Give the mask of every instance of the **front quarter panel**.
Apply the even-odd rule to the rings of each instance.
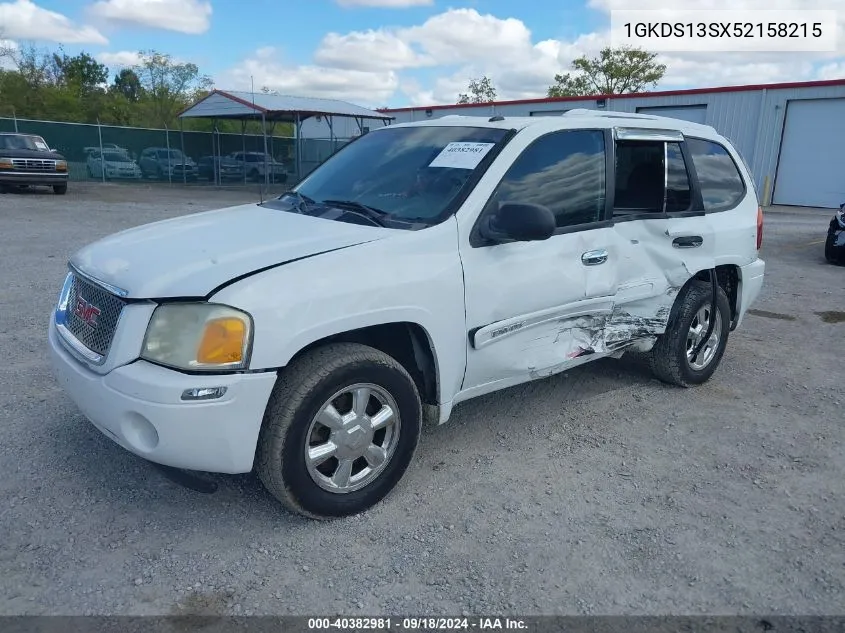
[[[454,217],[438,225],[419,231],[397,231],[390,237],[299,260],[243,279],[221,290],[211,300],[240,308],[250,313],[254,321],[254,340],[250,368],[254,370],[280,368],[288,364],[293,356],[308,345],[329,336],[365,327],[394,322],[411,322],[420,325],[427,333],[434,352],[441,402],[449,401],[459,389],[464,375],[466,356],[466,336],[462,269],[457,247],[457,227]]]

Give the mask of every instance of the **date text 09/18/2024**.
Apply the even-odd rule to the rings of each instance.
[[[312,631],[329,630],[399,630],[422,631],[459,630],[525,630],[527,626],[524,620],[519,619],[492,617],[471,618],[467,617],[453,618],[431,617],[410,617],[400,618],[378,617],[368,618],[364,617],[308,618],[308,630]]]

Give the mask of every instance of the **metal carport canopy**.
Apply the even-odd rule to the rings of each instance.
[[[243,91],[225,91],[216,89],[179,114],[179,118],[204,118],[238,120],[244,121],[258,119],[262,121],[266,156],[266,122],[285,122],[295,124],[296,144],[296,171],[299,178],[301,159],[301,122],[316,115],[325,117],[333,138],[332,118],[336,116],[354,118],[362,133],[364,119],[380,119],[385,124],[394,117],[388,114],[365,108],[341,100],[283,95],[262,92],[258,93]],[[265,168],[265,182],[269,173]]]

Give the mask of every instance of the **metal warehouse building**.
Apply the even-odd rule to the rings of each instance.
[[[668,91],[585,98],[553,98],[474,104],[401,108],[382,111],[395,117],[392,122],[400,123],[457,114],[480,116],[554,116],[575,108],[583,108],[654,114],[704,123],[711,126],[733,142],[751,169],[761,200],[766,204],[818,207],[836,207],[845,202],[845,79],[841,80]],[[364,121],[364,131],[383,126],[382,120]],[[319,122],[315,122],[302,136],[319,136]]]

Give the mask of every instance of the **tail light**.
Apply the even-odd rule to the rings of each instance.
[[[757,219],[757,232],[756,247],[758,251],[761,249],[763,236],[763,213],[762,206],[758,206]]]

